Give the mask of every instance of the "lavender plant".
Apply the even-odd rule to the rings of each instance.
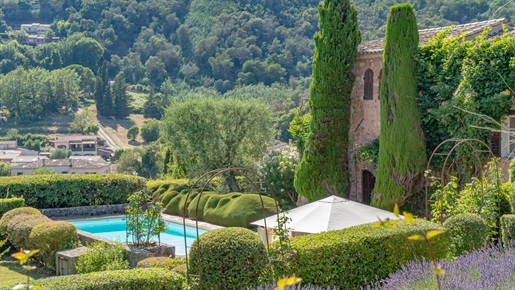
[[[445,275],[440,276],[441,289],[465,290],[488,289],[513,289],[515,286],[515,248],[504,248],[498,245],[491,245],[490,247],[463,255],[451,261],[440,260],[441,265],[446,271]],[[392,274],[387,278],[368,287],[361,289],[388,290],[417,289],[437,289],[437,282],[431,270],[432,261],[423,260],[421,261],[415,261],[403,266],[400,270]]]
[[[337,288],[325,287],[316,286],[308,285],[294,285],[292,286],[286,286],[285,285],[284,290],[337,290]],[[249,290],[275,290],[277,289],[276,284],[268,284],[270,285],[266,285],[260,286],[256,288],[252,288]]]

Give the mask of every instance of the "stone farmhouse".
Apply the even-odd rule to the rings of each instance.
[[[380,129],[380,110],[379,91],[382,72],[383,38],[362,43],[358,48],[353,71],[356,77],[351,97],[351,108],[349,142],[350,199],[370,205],[370,196],[375,184],[375,173],[372,165],[358,160],[357,155],[359,146],[369,144],[379,137]],[[454,26],[447,34],[452,35],[466,34],[466,39],[473,39],[482,33],[486,28],[490,28],[489,38],[503,33],[503,27],[509,31],[514,31],[515,26],[505,19],[490,20]],[[495,154],[504,157],[512,157],[509,152],[515,152],[515,145],[505,146],[510,140],[515,138],[507,133],[498,134],[491,137],[491,146]],[[443,27],[419,30],[420,43],[426,42],[446,28]],[[505,123],[508,128],[515,130],[515,110]]]

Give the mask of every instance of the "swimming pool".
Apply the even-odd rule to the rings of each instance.
[[[126,242],[126,219],[125,216],[122,217],[104,218],[79,220],[68,220],[80,230],[87,232],[112,240],[122,242]],[[175,246],[175,255],[185,255],[186,253],[184,246],[184,226],[181,224],[165,221],[167,228],[166,232],[160,235],[161,242]],[[188,250],[191,244],[197,236],[195,227],[186,226],[186,234]],[[207,231],[199,228],[199,236]]]

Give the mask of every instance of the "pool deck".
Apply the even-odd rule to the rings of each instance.
[[[107,215],[85,216],[79,216],[57,217],[53,218],[53,220],[86,220],[91,219],[108,218],[126,216],[122,214],[116,214],[112,215]],[[177,223],[183,225],[183,218],[179,216],[176,216],[162,213],[161,215],[165,221]],[[216,225],[201,221],[198,221],[198,228],[210,231],[209,230],[219,229],[225,227]],[[196,227],[196,221],[191,219],[186,218],[184,222],[185,222],[187,226]]]

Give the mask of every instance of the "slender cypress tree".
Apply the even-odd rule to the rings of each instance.
[[[422,173],[427,163],[425,145],[425,140],[421,126],[421,117],[416,102],[417,90],[416,67],[416,57],[419,40],[416,18],[411,4],[399,4],[391,7],[387,21],[383,55],[383,76],[381,81],[380,112],[380,144],[377,177],[372,200],[372,205],[388,210],[392,210],[395,203],[402,204],[412,193],[419,191],[422,178]]]
[[[104,116],[105,112],[103,105],[104,101],[104,96],[106,92],[107,89],[109,89],[109,83],[107,67],[107,63],[108,62],[104,61],[99,69],[97,73],[95,88],[95,94],[94,92],[95,98],[97,111]]]
[[[355,77],[352,72],[357,47],[361,41],[361,37],[357,22],[357,13],[355,7],[350,5],[349,0],[326,0],[318,6],[320,31],[315,34],[315,47],[313,61],[313,70],[309,102],[312,117],[309,124],[311,132],[300,164],[296,169],[294,182],[296,190],[310,201],[317,200],[332,194],[346,195],[349,183],[348,178],[348,139],[349,133],[351,93]]]
[[[126,85],[125,80],[122,74],[118,74],[115,78],[113,88],[113,93],[114,107],[113,112],[115,116],[122,117],[127,117],[130,113],[128,96],[126,90]]]

